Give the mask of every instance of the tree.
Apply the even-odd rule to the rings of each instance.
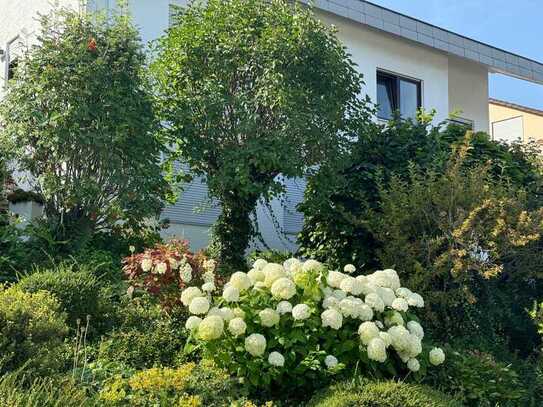
[[[52,14],[42,17],[38,45],[28,50],[21,60],[14,79],[10,82],[7,94],[0,107],[1,142],[14,144],[13,156],[20,170],[27,172],[35,188],[45,199],[45,213],[49,222],[65,237],[71,237],[70,233],[92,233],[120,223],[132,227],[141,226],[146,218],[159,214],[168,186],[163,177],[160,162],[163,146],[156,131],[158,127],[145,74],[145,55],[137,32],[127,16],[117,15],[109,19],[98,15],[87,15],[65,10],[56,10]]]
[[[251,219],[260,198],[266,200],[283,192],[284,188],[279,176],[298,177],[328,159],[337,157],[345,140],[343,133],[353,113],[364,109],[365,102],[358,98],[363,80],[332,30],[316,20],[311,11],[284,0],[210,0],[206,6],[195,4],[179,13],[176,23],[158,43],[157,58],[153,68],[156,79],[159,111],[162,119],[167,125],[164,130],[181,159],[189,165],[192,174],[203,176],[207,183],[210,195],[220,201],[222,210],[214,229],[214,245],[222,262],[233,267],[245,267],[243,256],[250,239],[255,236],[255,226]]]

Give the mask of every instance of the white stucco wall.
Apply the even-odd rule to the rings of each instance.
[[[474,121],[474,130],[488,132],[489,130],[489,116],[488,99],[489,95],[488,78],[488,71],[486,67],[460,58],[449,57],[449,112],[461,111],[460,116]]]
[[[38,14],[45,14],[51,11],[54,2],[50,0],[0,0],[0,49],[5,50],[7,43],[17,36],[21,36],[11,47],[12,56],[22,52],[36,41],[36,37],[39,32],[40,25],[38,19]],[[5,88],[6,59],[0,57],[0,98],[3,96]],[[57,4],[62,7],[70,7],[78,10],[80,4],[79,0],[57,0]]]

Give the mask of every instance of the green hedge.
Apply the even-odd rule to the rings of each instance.
[[[15,371],[24,365],[26,375],[41,374],[51,374],[63,369],[67,354],[63,342],[68,330],[65,321],[65,316],[61,311],[59,303],[50,293],[43,291],[35,293],[28,293],[15,286],[8,289],[0,289],[0,374],[10,371]]]
[[[391,381],[383,382],[368,382],[362,385],[358,386],[343,384],[336,385],[331,387],[324,392],[316,396],[309,402],[308,407],[403,407],[461,407],[462,404],[446,395],[426,386],[403,383],[399,383]]]
[[[30,293],[34,293],[43,290],[50,292],[59,300],[62,308],[68,315],[68,324],[70,328],[76,328],[78,319],[84,327],[88,315],[90,318],[90,324],[94,328],[99,324],[101,317],[101,301],[100,296],[101,290],[101,286],[97,278],[91,273],[87,271],[75,271],[72,265],[62,264],[54,269],[34,273],[21,279],[18,285],[22,290]]]

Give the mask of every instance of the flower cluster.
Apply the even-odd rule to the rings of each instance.
[[[130,283],[132,290],[136,288],[143,289],[152,295],[158,297],[162,304],[167,307],[171,307],[179,303],[180,291],[191,285],[202,285],[202,289],[208,292],[214,291],[217,284],[214,271],[216,266],[214,261],[206,258],[203,253],[194,254],[190,252],[187,241],[174,241],[164,244],[160,244],[141,253],[132,255],[124,259],[123,271]],[[195,314],[206,314],[208,309],[203,310],[201,301],[200,304],[195,304],[190,311]],[[181,302],[186,306],[190,305],[181,298]]]
[[[322,264],[313,260],[302,262],[296,259],[289,259],[282,265],[258,259],[248,273],[235,272],[221,292],[215,295],[197,287],[185,288],[180,299],[193,315],[186,321],[186,327],[196,339],[201,341],[218,363],[235,373],[247,376],[252,384],[266,385],[284,375],[303,374],[304,369],[330,374],[342,368],[362,364],[378,366],[390,360],[385,371],[390,371],[390,364],[398,371],[419,371],[422,364],[440,365],[446,359],[443,350],[436,348],[423,352],[424,329],[413,314],[413,309],[424,307],[423,297],[402,286],[397,272],[390,269],[377,271],[372,274],[355,276],[356,268],[352,265],[345,266],[343,271],[330,271]],[[259,372],[252,377],[252,372]]]

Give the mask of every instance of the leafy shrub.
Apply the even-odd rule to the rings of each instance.
[[[461,403],[433,389],[426,386],[394,382],[367,382],[359,386],[355,386],[347,384],[334,385],[323,393],[316,396],[309,402],[308,407],[410,407],[462,407]]]
[[[203,252],[194,254],[189,250],[187,241],[172,241],[167,244],[157,244],[154,248],[146,249],[143,253],[135,254],[124,259],[124,265],[123,270],[131,286],[129,290],[133,291],[135,288],[139,288],[158,298],[164,307],[171,308],[180,303],[180,291],[189,284],[193,285],[201,283],[202,279],[206,282],[215,284],[215,261],[207,259]]]
[[[150,368],[156,366],[171,366],[175,364],[177,358],[185,343],[185,337],[182,330],[184,317],[165,314],[158,305],[154,305],[140,298],[132,300],[121,303],[119,307],[115,329],[99,343],[98,359],[102,361],[115,361],[132,368]]]
[[[54,380],[50,378],[37,378],[27,383],[28,381],[21,372],[5,375],[0,378],[0,405],[8,407],[72,407],[91,406],[95,405],[94,400],[88,397],[83,389],[79,388],[70,380]]]
[[[442,173],[411,168],[408,182],[393,176],[388,186],[380,189],[381,201],[379,212],[375,211],[370,222],[373,235],[380,243],[378,254],[381,264],[386,267],[402,264],[402,274],[410,285],[423,293],[429,304],[426,315],[435,334],[448,337],[452,331],[461,335],[464,331],[477,332],[483,336],[506,332],[505,338],[515,347],[522,343],[513,343],[512,336],[533,338],[533,329],[523,308],[537,292],[537,282],[541,277],[539,265],[542,259],[540,230],[543,219],[543,207],[536,210],[529,210],[525,192],[493,180],[486,167],[464,170],[463,166],[469,146],[465,145],[459,148]],[[515,316],[516,327],[508,322],[510,313]],[[533,341],[524,346],[525,351],[533,347]]]
[[[145,56],[138,32],[126,15],[115,13],[106,18],[67,9],[56,9],[51,13],[40,17],[41,26],[38,43],[22,56],[21,65],[25,68],[18,70],[0,107],[0,115],[2,122],[2,143],[8,142],[14,145],[12,156],[19,169],[32,175],[37,190],[44,198],[46,215],[56,240],[64,240],[76,236],[85,238],[97,231],[106,230],[119,222],[136,228],[145,224],[148,218],[159,215],[169,188],[162,171],[160,156],[166,148],[157,134],[158,122],[155,116],[145,71]],[[52,162],[64,164],[51,167]],[[116,85],[104,87],[105,83]]]
[[[59,300],[61,307],[66,313],[68,317],[67,323],[70,327],[75,329],[78,324],[78,319],[84,326],[87,317],[90,317],[91,326],[99,325],[102,319],[101,286],[97,278],[91,272],[84,270],[75,272],[73,264],[65,263],[61,263],[56,269],[40,271],[36,272],[21,279],[18,285],[22,290],[31,293],[35,293],[42,290],[50,292]]]
[[[68,331],[65,321],[65,315],[61,311],[60,305],[53,295],[44,291],[33,293],[24,292],[18,286],[0,290],[0,372],[13,371],[24,365],[26,372],[40,374],[52,373],[62,368],[65,362],[63,340]]]
[[[399,375],[411,370],[424,372],[429,364],[441,364],[444,359],[443,351],[436,349],[429,353],[422,343],[424,332],[413,311],[415,307],[424,307],[423,297],[401,286],[395,270],[379,271],[371,275],[354,277],[337,271],[329,271],[319,262],[312,260],[302,263],[295,259],[287,260],[283,266],[258,259],[248,274],[237,272],[233,274],[221,294],[210,302],[198,287],[189,287],[182,292],[181,299],[193,315],[186,321],[186,326],[204,348],[207,356],[234,375],[244,378],[245,382],[252,390],[273,389],[284,392],[302,387],[312,388],[345,368],[382,376]],[[356,270],[353,265],[344,267],[349,274]]]
[[[374,236],[369,224],[375,214],[368,210],[379,210],[382,199],[379,186],[387,188],[392,177],[408,183],[410,176],[410,165],[431,170],[439,175],[445,171],[447,162],[461,144],[468,143],[469,147],[462,164],[463,170],[488,165],[488,172],[491,178],[509,183],[512,187],[526,189],[530,208],[543,205],[543,174],[538,149],[532,145],[516,144],[510,145],[493,141],[484,133],[467,134],[464,126],[432,126],[427,117],[419,117],[418,121],[395,120],[385,125],[361,120],[359,127],[353,129],[354,141],[346,156],[339,160],[336,166],[323,166],[315,176],[309,177],[304,201],[299,208],[304,214],[304,226],[299,238],[302,254],[325,261],[335,268],[345,261],[379,267],[378,251],[381,246],[379,239]]]
[[[490,354],[472,350],[453,351],[452,349],[446,353],[450,356],[446,368],[438,369],[430,373],[427,377],[428,382],[442,391],[457,395],[466,406],[482,406],[509,405],[513,406],[529,404],[523,402],[526,396],[526,390],[517,373],[510,364],[506,364],[498,361]]]
[[[99,395],[101,401],[106,405],[125,405],[128,401],[131,405],[146,406],[165,405],[188,406],[207,406],[211,405],[226,406],[238,397],[236,387],[232,379],[223,371],[215,367],[211,362],[203,360],[198,366],[194,363],[188,363],[176,368],[153,368],[135,372],[128,377],[116,376],[106,385]]]

